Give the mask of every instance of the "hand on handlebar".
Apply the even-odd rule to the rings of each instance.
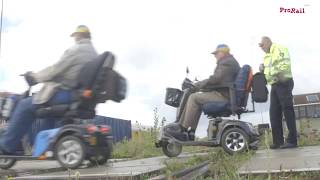
[[[37,83],[33,76],[32,77],[32,72],[30,71],[28,72],[27,72],[24,74],[23,75],[28,85],[31,86],[38,84]]]
[[[188,88],[193,89],[191,90],[196,92],[200,90],[200,88],[198,84],[191,81],[189,83],[188,81],[186,88]]]
[[[195,88],[195,86],[193,82],[187,78],[183,81],[182,86],[182,90],[189,88]]]
[[[200,90],[204,88],[205,88],[206,84],[207,86],[208,80],[208,79],[200,81],[199,81],[195,83],[194,82],[194,86],[198,89],[196,90]]]

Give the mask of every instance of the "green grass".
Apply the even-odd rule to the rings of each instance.
[[[113,150],[112,158],[118,159],[121,158],[127,158],[136,159],[152,157],[157,156],[161,156],[163,155],[162,150],[161,148],[156,148],[155,146],[155,142],[156,140],[153,133],[150,131],[140,131],[136,137],[131,140],[125,140],[114,145]],[[185,146],[187,147],[183,147],[183,152],[207,152],[210,148],[206,147],[192,146]]]
[[[228,179],[233,180],[240,179],[242,178],[238,175],[237,170],[240,166],[252,156],[254,152],[250,151],[244,153],[232,155],[232,156],[226,153],[220,148],[216,150],[216,152],[210,154],[210,159],[212,163],[211,163],[209,175],[210,176],[205,179]]]
[[[297,122],[297,128],[300,136],[299,139],[299,146],[305,146],[316,145],[320,145],[320,131],[319,133],[320,125],[320,119],[316,118],[318,119],[302,119],[298,121]]]
[[[154,138],[150,132],[146,131],[141,131],[136,138],[135,138],[131,140],[125,140],[121,142],[114,145],[113,150],[112,158],[130,158],[135,159],[153,157],[162,155],[161,149],[155,147],[155,142]]]

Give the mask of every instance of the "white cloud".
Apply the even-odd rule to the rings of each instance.
[[[303,1],[299,0],[283,1],[194,1],[180,0],[174,1],[164,0],[160,1],[140,0],[132,1],[116,0],[71,0],[67,1],[57,0],[53,1],[33,0],[10,0],[5,3],[4,14],[8,19],[20,22],[14,27],[10,27],[3,35],[3,44],[0,68],[6,72],[6,80],[0,83],[0,89],[21,92],[26,86],[18,75],[28,70],[36,71],[55,62],[67,47],[74,42],[68,37],[78,24],[85,24],[90,27],[93,35],[93,42],[99,52],[109,50],[115,53],[118,58],[116,67],[129,81],[129,90],[128,99],[119,104],[109,103],[99,106],[99,113],[101,114],[139,121],[144,124],[151,125],[153,113],[152,109],[156,106],[160,108],[160,113],[168,117],[169,122],[174,120],[174,109],[164,104],[165,87],[179,87],[185,75],[185,67],[189,65],[191,72],[190,77],[197,76],[201,78],[205,78],[212,73],[216,63],[210,53],[218,43],[227,43],[231,48],[232,52],[241,64],[249,64],[256,69],[262,60],[263,54],[257,45],[262,35],[268,35],[275,41],[288,47],[292,57],[293,71],[296,83],[295,93],[319,91],[317,79],[318,74],[319,26],[315,25],[319,16],[319,3],[315,1]],[[280,14],[278,9],[282,7],[304,7],[307,14]],[[202,125],[206,126],[206,121],[201,121]]]

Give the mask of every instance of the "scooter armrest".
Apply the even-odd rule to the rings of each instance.
[[[57,117],[62,117],[67,111],[70,107],[70,105],[68,104],[63,104],[61,105],[55,105],[47,107],[43,107],[36,110],[36,115],[38,118]]]
[[[235,87],[234,83],[222,83],[224,84],[214,85],[209,85],[202,89],[200,90],[203,91],[210,91],[222,89],[228,89],[226,88],[231,89],[235,89]]]

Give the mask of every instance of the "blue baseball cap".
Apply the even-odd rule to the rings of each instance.
[[[230,48],[225,44],[220,44],[215,48],[217,49],[213,52],[212,53],[212,54],[216,54],[218,52],[222,52],[229,53],[230,52]]]

